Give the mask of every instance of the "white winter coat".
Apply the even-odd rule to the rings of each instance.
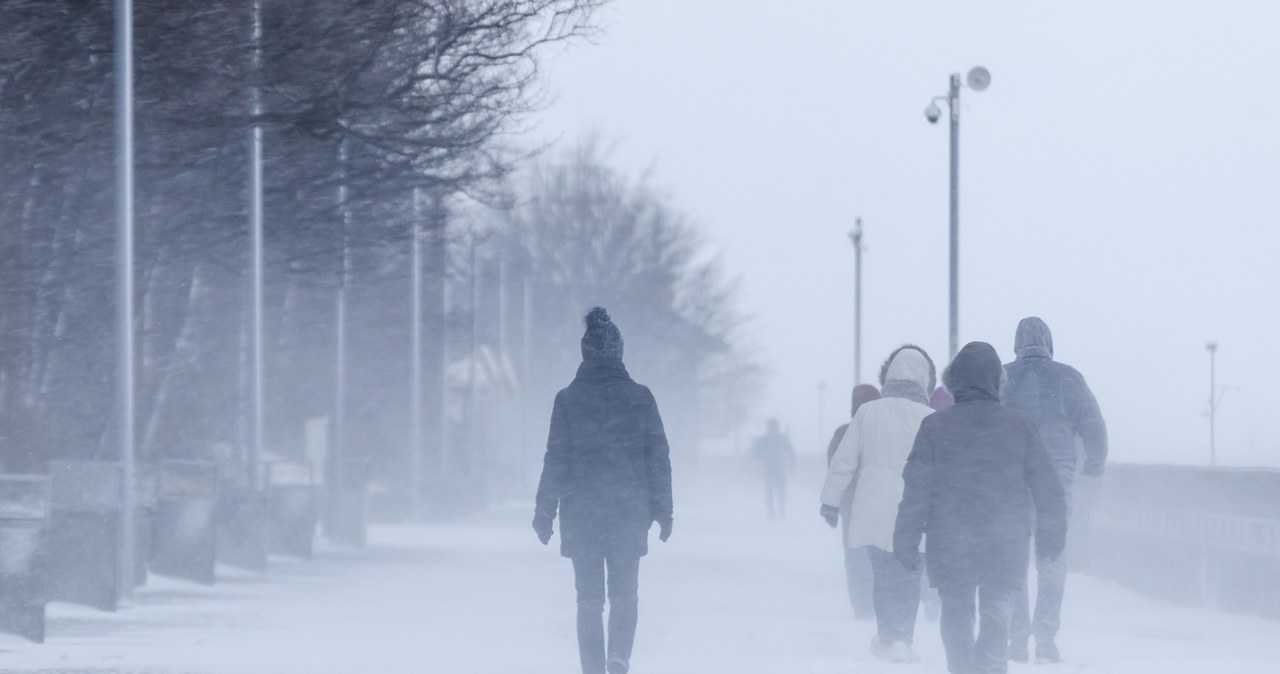
[[[858,410],[831,461],[821,498],[823,504],[840,508],[843,493],[853,484],[852,512],[841,513],[849,522],[846,546],[851,548],[871,546],[892,551],[892,540],[898,508],[904,489],[902,473],[922,420],[934,412],[928,405],[905,397],[885,397],[863,404]],[[895,381],[906,381],[919,386],[924,395],[928,395],[930,382],[929,364],[919,352],[913,349],[904,349],[894,356],[885,378],[887,390]]]

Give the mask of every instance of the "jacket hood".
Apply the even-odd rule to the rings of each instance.
[[[1032,316],[1021,320],[1016,331],[1014,348],[1015,354],[1018,358],[1034,356],[1053,358],[1053,344],[1051,330],[1044,321],[1038,317]]]
[[[935,382],[935,371],[932,362],[923,351],[914,347],[905,347],[899,349],[891,356],[884,374],[884,387],[881,394],[886,397],[902,397],[914,399],[927,405],[928,395]]]
[[[851,417],[856,415],[857,411],[862,404],[875,400],[880,399],[881,395],[875,386],[868,384],[860,384],[853,389],[851,403]]]
[[[1003,382],[1004,370],[997,352],[990,344],[983,342],[971,342],[963,347],[945,371],[943,377],[944,385],[953,395],[957,403],[975,400],[986,400],[999,401],[999,392]]]
[[[886,395],[884,389],[890,380],[897,380],[911,382],[921,386],[925,397],[936,387],[936,368],[932,360],[922,348],[913,344],[904,344],[893,351],[882,365],[879,378],[881,389],[881,396]],[[912,352],[913,356],[910,363],[905,361],[894,366],[900,355],[906,352]],[[925,367],[923,373],[916,371],[920,362],[913,357],[917,356],[924,361]]]

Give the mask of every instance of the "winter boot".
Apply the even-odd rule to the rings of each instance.
[[[1010,641],[1007,653],[1007,659],[1014,662],[1021,663],[1027,663],[1029,660],[1029,647],[1027,638],[1015,638]]]
[[[1042,640],[1037,638],[1036,649],[1036,660],[1037,664],[1052,664],[1061,663],[1062,659],[1053,639]]]
[[[616,656],[614,656],[609,658],[606,664],[606,669],[609,674],[626,674],[629,670],[629,663],[621,658]]]
[[[884,644],[877,635],[872,638],[870,645],[870,651],[873,656],[885,660],[892,660],[892,650],[891,645]]]
[[[889,650],[889,658],[892,662],[899,663],[914,663],[919,662],[919,658],[913,651],[910,645],[901,641],[893,643]]]

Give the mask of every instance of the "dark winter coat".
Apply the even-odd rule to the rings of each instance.
[[[922,534],[926,536],[928,572],[935,587],[954,582],[992,584],[1018,584],[1025,582],[1029,548],[1031,499],[1037,508],[1037,552],[1056,557],[1064,547],[1067,523],[1064,491],[1032,420],[1023,413],[1000,406],[1001,363],[993,347],[975,342],[964,346],[944,375],[944,383],[957,400],[955,406],[931,415],[923,420],[904,471],[905,490],[898,512],[894,536],[895,556],[910,558],[918,552]]]
[[[1102,474],[1107,455],[1107,430],[1096,400],[1080,373],[1070,366],[1054,361],[1052,335],[1044,321],[1036,317],[1028,317],[1019,322],[1015,339],[1016,360],[1006,366],[1008,381],[1000,394],[1004,406],[1024,412],[1033,419],[1047,447],[1052,461],[1066,484],[1070,484],[1076,472],[1076,436],[1080,435],[1085,453],[1085,472],[1092,475]]]
[[[670,522],[673,508],[669,448],[656,402],[648,388],[632,381],[620,359],[584,359],[572,384],[556,394],[543,470],[537,494],[535,517],[551,521],[560,510],[561,555],[572,557],[601,554],[646,555],[648,531],[652,522]]]

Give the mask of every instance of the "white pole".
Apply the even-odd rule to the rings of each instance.
[[[247,464],[247,474],[250,490],[257,490],[257,468],[263,452],[264,434],[264,377],[263,336],[263,174],[262,170],[263,140],[261,125],[255,124],[250,131],[250,203],[252,278],[252,400],[253,408],[252,437]],[[253,8],[253,69],[255,73],[260,72],[262,52],[261,0],[255,0]],[[261,92],[255,85],[252,90],[252,114],[256,117],[261,114]]]
[[[411,272],[411,381],[410,435],[409,441],[410,495],[411,514],[415,519],[422,516],[423,463],[422,450],[422,364],[421,360],[422,340],[421,334],[422,306],[421,241],[421,221],[423,216],[420,191],[415,187],[413,194],[413,206]]]
[[[338,196],[341,212],[341,223],[340,242],[342,254],[336,302],[336,351],[334,443],[331,449],[329,476],[333,482],[328,486],[330,495],[336,497],[341,484],[342,462],[345,458],[346,328],[346,294],[350,262],[347,238],[349,229],[350,211],[347,202],[348,196],[346,163],[348,157],[347,142],[344,138],[340,146],[340,169],[342,178],[338,190]]]
[[[118,365],[117,370],[119,444],[122,469],[121,501],[122,533],[119,552],[121,595],[126,597],[132,596],[134,556],[134,495],[133,491],[135,451],[134,409],[135,405],[133,318],[134,311],[133,248],[134,223],[133,146],[133,70],[132,0],[116,0],[114,54],[115,88],[116,156],[117,294]]]

